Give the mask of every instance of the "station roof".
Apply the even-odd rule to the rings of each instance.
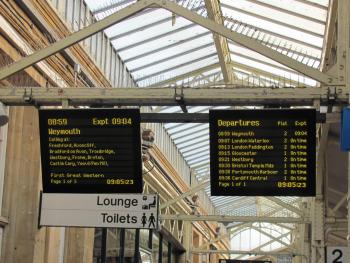
[[[297,72],[290,68],[230,40],[226,39],[220,44],[215,40],[218,36],[207,29],[164,9],[156,8],[149,8],[125,20],[106,30],[107,34],[133,77],[138,87],[181,85],[192,87],[199,87],[203,85],[221,85],[231,79],[231,83],[247,86],[274,86],[279,88],[292,87],[319,86],[318,82]],[[215,14],[217,21],[234,32],[248,36],[269,48],[298,61],[312,68],[320,69],[324,45],[329,0],[224,0],[174,0],[177,4],[207,18],[211,13]],[[208,124],[192,123],[185,124],[169,123],[164,126],[190,167],[194,170],[199,181],[209,176],[209,133]],[[271,200],[261,197],[211,197],[218,214],[256,216],[274,211],[277,200]],[[98,1],[86,0],[97,19],[101,19],[137,1],[134,0],[104,0]],[[182,112],[181,107],[154,107],[154,111],[163,113]],[[207,113],[211,107],[187,107],[189,113]],[[288,205],[295,205],[296,197],[277,198]],[[205,191],[210,195],[209,186]]]

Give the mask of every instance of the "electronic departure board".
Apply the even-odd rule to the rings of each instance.
[[[312,109],[301,109],[285,110],[265,109],[263,110],[214,110],[209,112],[210,128],[210,156],[211,178],[211,195],[216,196],[315,196],[315,146],[316,111]]]
[[[43,177],[43,192],[50,193],[142,193],[142,176],[140,130],[140,113],[138,109],[70,109],[68,110],[39,110],[42,173]]]

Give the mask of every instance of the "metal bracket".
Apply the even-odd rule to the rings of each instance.
[[[23,101],[27,103],[31,103],[33,100],[33,96],[32,98],[33,92],[31,87],[30,92],[31,93],[27,94],[27,89],[24,90],[23,99]]]
[[[336,87],[328,87],[327,90],[327,98],[330,105],[334,105],[338,97],[338,95],[342,94],[342,89],[340,89]]]
[[[175,101],[176,101],[184,113],[188,113],[188,111],[185,104],[184,94],[183,89],[185,87],[181,86],[180,87],[180,95],[178,92],[177,86],[175,86],[174,92],[175,90],[174,97]]]

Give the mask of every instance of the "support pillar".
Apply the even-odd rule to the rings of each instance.
[[[311,205],[311,247],[311,263],[325,263],[325,239],[324,241],[325,233],[325,211],[324,188],[324,179],[327,175],[325,169],[326,154],[325,153],[327,144],[329,128],[329,124],[325,123],[320,126],[317,132],[319,136],[318,140],[316,160],[316,197],[312,200]],[[319,109],[319,101],[315,103],[316,109]],[[330,106],[329,110],[330,112],[332,108]]]
[[[184,224],[183,235],[183,243],[184,247],[186,250],[186,257],[185,261],[186,263],[190,263],[192,260],[192,255],[191,251],[192,247],[192,222],[188,221],[184,221],[183,224]]]
[[[88,228],[80,228],[70,227],[66,229],[65,252],[65,258],[64,263],[93,263],[93,257],[94,235],[94,229],[92,228],[86,229]]]
[[[312,246],[311,263],[324,263],[325,261],[325,257],[324,230],[324,223],[325,212],[323,198],[317,197],[316,197],[312,204],[312,242]]]
[[[310,258],[310,242],[309,229],[310,225],[308,224],[298,224],[296,234],[297,238],[296,243],[296,250],[301,252],[302,256],[298,256],[293,258],[293,263],[309,263],[311,259]],[[302,210],[305,217],[310,217],[310,208],[309,205],[311,204],[306,201],[302,201],[300,204],[300,210]]]
[[[10,107],[7,146],[3,201],[2,206],[2,215],[10,220],[4,231],[4,240],[2,249],[3,253],[0,261],[8,263],[44,263],[45,243],[46,228],[38,229],[39,195],[40,197],[41,183],[40,160],[39,137],[39,127],[37,110],[33,107]]]

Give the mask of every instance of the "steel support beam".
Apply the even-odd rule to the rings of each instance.
[[[143,25],[134,29],[115,35],[113,35],[110,37],[110,41],[115,41],[113,40],[119,39],[126,36],[137,33],[158,25],[163,24],[167,22],[172,21],[172,17],[166,17],[166,18],[159,20],[156,21],[149,24]],[[199,6],[190,10],[194,11],[197,11],[204,7],[205,6]]]
[[[343,204],[345,204],[345,203],[347,200],[348,194],[344,194],[342,198],[339,201],[334,207],[330,209],[330,211],[332,215],[335,215],[336,213]]]
[[[129,17],[138,12],[154,4],[153,1],[144,0],[128,6],[113,14],[74,33],[62,39],[43,49],[17,61],[4,68],[0,72],[0,80],[4,79],[36,63],[41,61],[46,58],[87,38],[92,35],[109,27],[124,19]]]
[[[161,105],[166,106],[178,106],[177,96],[181,95],[186,106],[211,105],[211,106],[234,105],[264,105],[268,104],[289,105],[312,105],[313,99],[319,99],[321,103],[327,105],[329,101],[329,96],[332,94],[337,96],[337,102],[341,104],[347,103],[349,95],[341,88],[336,89],[337,94],[333,94],[334,90],[331,91],[325,87],[321,88],[269,88],[239,87],[238,84],[234,90],[228,86],[209,86],[198,88],[145,88],[141,89],[131,88],[51,88],[29,87],[5,87],[0,89],[0,101],[7,105],[13,106],[16,105],[61,105],[63,100],[69,100],[70,105],[122,105],[153,106]]]
[[[267,199],[271,201],[288,210],[295,213],[300,216],[304,215],[303,214],[302,211],[294,206],[282,201],[282,200],[276,197],[270,196],[272,197],[264,197]]]
[[[266,236],[272,240],[281,244],[284,246],[288,247],[291,245],[289,244],[288,244],[281,240],[266,232],[260,228],[253,226],[251,228],[257,231]]]
[[[193,187],[188,191],[174,198],[167,202],[160,205],[159,208],[160,210],[172,205],[173,204],[195,193],[203,189],[209,185],[210,183],[209,179],[205,179],[204,181]]]
[[[260,250],[266,246],[271,244],[276,241],[272,239],[267,242],[262,244],[257,247],[256,247],[251,251],[257,250],[259,251]],[[292,234],[290,232],[286,232],[288,233],[285,233],[281,235],[276,237],[276,239],[281,239],[290,235]],[[239,257],[235,259],[239,259],[243,257],[241,256]]]
[[[229,47],[226,38],[218,34],[213,33],[214,42],[215,44],[219,59],[220,66],[224,79],[225,83],[234,83],[234,75],[232,69],[229,65],[231,63],[231,59]],[[221,8],[218,0],[204,0],[206,8],[208,13],[208,17],[216,23],[220,25],[224,25]]]
[[[306,218],[296,218],[288,217],[290,218],[282,217],[271,217],[241,216],[237,216],[215,215],[184,215],[186,214],[180,215],[181,214],[175,215],[171,215],[163,214],[159,216],[161,220],[170,220],[193,221],[214,221],[223,223],[224,222],[256,222],[279,223],[298,223],[296,224],[304,223],[308,223],[310,219]]]

